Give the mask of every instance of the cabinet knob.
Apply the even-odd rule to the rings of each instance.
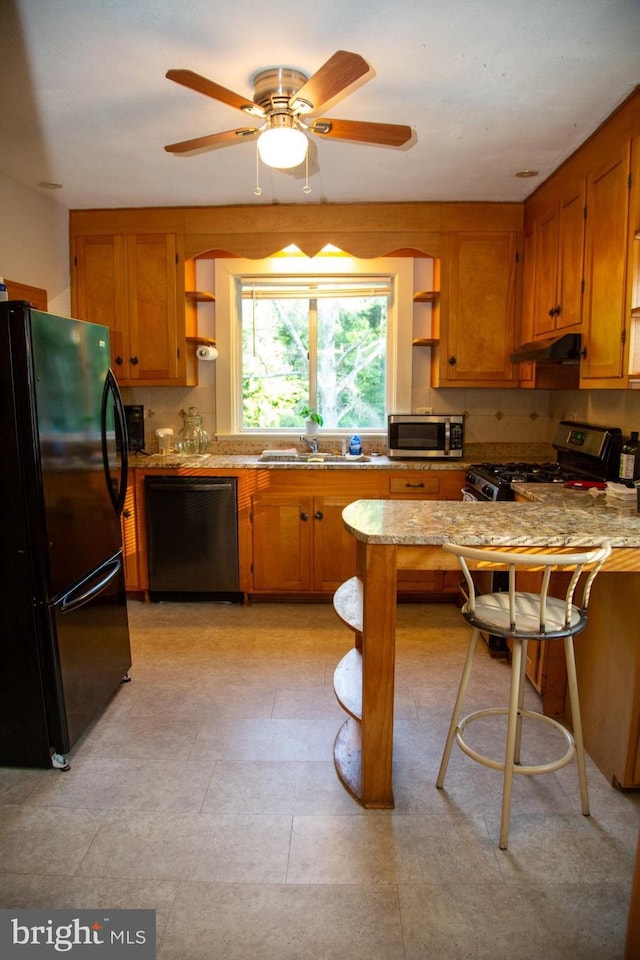
[[[314,518],[317,520],[321,520],[324,518],[324,514],[320,511],[318,511],[314,514]]]
[[[586,345],[585,345],[580,353],[580,357],[583,359],[586,359],[588,354]]]
[[[123,358],[121,356],[117,356],[115,359],[115,363],[120,366],[123,362]]]
[[[137,365],[139,361],[138,360],[137,356],[134,356],[130,358],[130,362],[133,366]]]
[[[303,512],[300,515],[300,519],[305,522],[308,521],[309,517],[309,516],[307,513]]]
[[[555,308],[553,307],[548,310],[548,315],[551,319],[553,317],[555,312]]]
[[[456,364],[457,360],[458,359],[454,356],[450,356],[448,360],[449,365],[453,366]]]
[[[129,510],[128,509],[124,509],[126,510],[123,510],[122,515],[125,519],[129,519],[131,515]]]

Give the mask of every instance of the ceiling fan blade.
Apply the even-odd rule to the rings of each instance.
[[[289,102],[289,107],[299,113],[308,113],[319,108],[357,80],[369,71],[369,66],[360,55],[346,51],[339,50],[313,75],[302,86],[291,98]]]
[[[251,138],[260,131],[256,128],[239,128],[241,129],[231,130],[188,140],[172,144],[165,146],[165,151],[176,154],[180,154],[209,147],[221,146],[245,139]]]
[[[167,78],[205,95],[255,116],[265,117],[265,112],[258,104],[194,72],[184,69],[170,69],[166,74]]]
[[[373,122],[342,120],[323,118],[315,120],[306,127],[311,132],[320,136],[341,139],[364,142],[389,146],[401,146],[412,138],[412,129],[409,125],[390,124]]]

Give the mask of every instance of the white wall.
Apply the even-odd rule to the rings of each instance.
[[[0,276],[22,283],[46,289],[48,293],[48,305],[51,312],[67,316],[70,311],[70,278],[68,224],[68,211],[62,204],[41,193],[26,189],[0,172]]]

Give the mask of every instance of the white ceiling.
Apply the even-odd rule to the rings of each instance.
[[[522,201],[640,82],[640,0],[289,0],[259,3],[255,0],[1,0],[0,5],[0,172],[37,191],[40,181],[59,181],[63,188],[47,194],[71,209],[95,207],[436,200]],[[396,149],[312,137],[310,194],[303,194],[304,167],[289,173],[260,166],[261,197],[255,197],[256,149],[254,140],[178,158],[163,151],[164,144],[248,125],[244,113],[164,79],[168,68],[189,68],[246,97],[253,95],[252,76],[268,66],[290,66],[312,75],[338,48],[362,54],[373,73],[323,113],[336,118],[410,124],[416,135],[407,147]],[[513,173],[526,167],[541,171],[536,179],[520,180]]]

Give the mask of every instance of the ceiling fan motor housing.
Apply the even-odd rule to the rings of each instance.
[[[276,67],[259,72],[254,78],[254,102],[259,104],[266,112],[293,110],[297,113],[309,112],[314,106],[303,101],[297,101],[290,106],[290,101],[294,95],[308,80],[307,75],[300,71],[285,67]]]

